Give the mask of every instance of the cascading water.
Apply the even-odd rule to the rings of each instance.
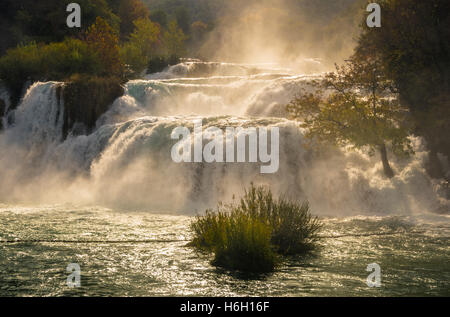
[[[283,108],[301,87],[307,89],[315,76],[295,75],[288,71],[263,65],[224,64],[189,61],[168,68],[165,72],[150,75],[148,79],[130,81],[126,85],[126,91],[98,121],[95,131],[91,135],[72,136],[63,141],[62,133],[64,102],[56,94],[61,82],[36,83],[30,87],[18,108],[14,112],[14,124],[7,127],[0,137],[1,152],[0,157],[1,168],[0,195],[3,200],[38,202],[67,202],[102,205],[160,211],[173,211],[191,214],[241,193],[243,188],[251,182],[267,184],[277,193],[285,193],[300,200],[308,199],[316,213],[331,215],[360,214],[405,214],[427,211],[447,211],[449,203],[439,182],[428,178],[423,168],[426,155],[420,140],[416,138],[416,155],[409,159],[393,161],[397,175],[392,181],[384,178],[379,160],[360,152],[353,152],[343,149],[320,155],[305,146],[303,134],[297,123],[282,118]],[[193,118],[204,118],[203,127],[280,127],[280,169],[275,175],[260,175],[260,163],[174,163],[169,155],[175,142],[170,133],[178,126],[192,127]]]

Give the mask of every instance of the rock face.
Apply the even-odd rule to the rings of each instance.
[[[64,114],[63,137],[66,138],[70,130],[74,134],[87,134],[92,131],[98,118],[107,111],[110,105],[119,97],[123,95],[124,91],[121,80],[117,78],[82,77],[78,77],[60,87],[58,94],[64,103]]]

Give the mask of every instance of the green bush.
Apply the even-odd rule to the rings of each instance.
[[[74,74],[84,74],[93,76],[112,77],[122,77],[124,69],[120,54],[117,35],[103,18],[97,17],[95,24],[91,25],[82,40],[67,37],[64,41],[47,44],[42,44],[31,43],[8,50],[6,54],[0,58],[0,77],[10,92],[13,107],[18,104],[25,82],[30,81],[64,81]]]
[[[138,77],[140,73],[144,70],[147,65],[147,58],[143,55],[141,49],[132,43],[128,42],[122,46],[120,50],[121,58],[124,62],[128,68],[129,76],[134,77]]]
[[[256,187],[252,184],[238,204],[231,204],[227,205],[219,204],[218,211],[207,210],[204,216],[198,216],[191,224],[191,229],[193,233],[193,238],[190,245],[214,253],[213,265],[245,271],[262,272],[272,271],[276,266],[280,255],[288,255],[301,254],[312,249],[319,238],[318,233],[322,227],[318,218],[310,215],[308,203],[299,204],[282,197],[274,199],[271,191],[262,187]]]
[[[42,46],[35,43],[33,43],[26,45],[21,45],[16,48],[8,50],[6,55],[0,58],[0,77],[10,92],[12,104],[18,103],[24,85],[27,80],[34,80],[40,73],[43,67],[42,52]]]
[[[99,56],[97,54],[94,50],[90,49],[86,43],[77,39],[68,38],[64,41],[43,46],[42,51],[42,58],[45,69],[42,70],[42,73],[47,74],[48,78],[60,80],[65,79],[72,74],[80,73],[85,74],[100,74],[102,71],[102,67]]]
[[[95,51],[88,47],[86,43],[80,40],[71,38],[68,38],[62,42],[47,44],[49,45],[32,43],[25,45],[21,45],[16,48],[8,50],[6,54],[0,58],[0,76],[11,93],[13,105],[18,102],[24,85],[26,81],[49,80],[61,81],[66,79],[76,73],[82,73],[95,75],[102,72],[102,64],[98,55]]]
[[[219,242],[214,248],[215,256],[213,264],[221,267],[225,267],[236,270],[259,272],[268,272],[273,271],[278,261],[277,255],[274,251],[270,241],[271,233],[271,229],[269,225],[258,219],[254,219],[244,214],[235,214],[234,216],[224,221],[219,231],[220,235]]]

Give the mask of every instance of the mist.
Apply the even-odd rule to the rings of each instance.
[[[252,1],[227,1],[227,5],[218,20],[218,24],[210,34],[206,42],[200,49],[200,56],[205,56],[210,59],[231,62],[256,63],[273,63],[307,73],[326,71],[332,68],[335,63],[339,63],[351,55],[359,32],[359,25],[365,14],[365,0],[342,0],[338,1],[316,0],[274,0]]]

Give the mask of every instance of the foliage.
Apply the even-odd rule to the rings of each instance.
[[[8,50],[6,55],[0,58],[0,76],[9,90],[10,92],[13,103],[17,102],[20,96],[24,82],[28,79],[33,78],[38,74],[42,68],[42,57],[40,47],[35,43],[30,43],[32,44],[18,46],[17,48]]]
[[[138,20],[149,19],[149,11],[147,7],[143,4],[141,0],[119,0],[120,2],[118,8],[118,14],[121,20],[120,29],[120,36],[121,40],[125,40],[132,33],[135,28],[135,22]]]
[[[89,48],[87,44],[80,40],[69,38],[62,42],[54,43],[48,45],[32,43],[8,50],[7,54],[0,58],[0,77],[2,78],[12,94],[13,103],[17,103],[26,80],[62,80],[74,73],[83,73],[98,74],[102,73],[102,64],[96,52]]]
[[[123,72],[123,66],[119,55],[118,40],[113,29],[102,18],[98,17],[96,23],[87,30],[84,40],[68,38],[61,42],[46,44],[32,42],[26,45],[20,45],[16,48],[10,49],[0,60],[0,76],[11,93],[13,105],[18,103],[25,81],[48,80],[65,80],[73,74],[88,74],[96,76],[116,76],[121,77]]]
[[[156,11],[152,11],[150,15],[150,19],[156,23],[158,23],[162,28],[166,28],[168,24],[168,17],[165,11],[161,10],[154,10]]]
[[[236,214],[230,217],[225,216],[225,214],[219,214],[217,218],[218,242],[214,247],[215,256],[211,264],[231,269],[249,272],[270,272],[274,270],[279,260],[270,242],[271,232],[270,226],[258,219],[251,218],[249,215],[241,214]]]
[[[0,19],[12,19],[8,22],[9,30],[4,30],[1,35],[3,37],[9,37],[13,36],[15,43],[11,42],[11,46],[15,46],[20,43],[33,41],[46,43],[62,41],[66,36],[77,36],[81,30],[77,28],[68,28],[66,24],[67,13],[66,8],[68,4],[74,2],[70,0],[48,0],[44,1],[26,0],[2,0],[2,10],[0,10]],[[118,30],[120,21],[118,16],[113,13],[105,0],[79,0],[75,2],[82,7],[81,14],[82,26],[81,31],[84,32],[88,26],[94,23],[97,17],[101,17],[107,21],[114,29]]]
[[[117,35],[104,19],[97,17],[95,24],[89,27],[85,35],[84,39],[90,48],[98,54],[101,61],[103,70],[101,75],[108,75],[121,76],[123,72],[123,64],[120,58],[119,42]]]
[[[134,22],[135,27],[134,31],[130,36],[130,40],[123,47],[121,52],[123,61],[130,66],[133,71],[138,74],[142,72],[156,53],[161,43],[160,38],[160,26],[147,19],[139,19]]]
[[[68,74],[81,73],[87,73],[98,74],[102,73],[102,64],[96,51],[92,50],[87,44],[80,40],[71,38],[68,38],[62,42],[53,43],[42,46],[41,52],[43,69],[41,73],[52,79],[64,79]]]
[[[412,151],[409,137],[410,132],[406,123],[406,110],[400,105],[391,81],[385,78],[382,66],[377,58],[361,60],[355,55],[341,67],[336,66],[336,72],[327,74],[319,89],[312,93],[301,93],[287,106],[287,110],[292,118],[302,120],[302,126],[307,129],[307,136],[316,140],[329,142],[341,145],[351,145],[356,148],[369,147],[372,155],[375,150],[380,151],[386,176],[393,177],[393,172],[387,160],[386,143],[390,145],[395,155],[409,155]]]
[[[151,70],[161,70],[171,63],[177,62],[179,57],[186,54],[184,44],[186,37],[176,24],[171,24],[163,34],[161,26],[149,20],[149,11],[141,0],[80,0],[76,2],[82,7],[81,14],[82,28],[70,28],[66,26],[67,4],[73,2],[68,0],[51,0],[43,2],[27,0],[21,1],[3,0],[1,6],[0,15],[1,19],[0,24],[0,53],[6,52],[0,59],[0,76],[11,96],[11,109],[16,107],[27,81],[47,80],[66,81],[69,77],[91,75],[93,79],[99,77],[124,79],[126,75],[135,76],[147,67]],[[162,26],[166,17],[160,11],[159,15]],[[129,74],[125,74],[125,63],[131,68]]]
[[[175,14],[177,23],[181,29],[185,34],[189,34],[190,33],[190,29],[191,21],[190,15],[188,11],[185,7],[179,7],[178,9],[177,7]]]
[[[168,66],[179,62],[179,56],[186,54],[184,43],[186,38],[183,32],[177,27],[176,20],[171,23],[168,30],[161,34],[161,29],[159,24],[155,23],[148,19],[140,19],[135,22],[135,30],[130,36],[128,42],[124,43],[121,49],[121,56],[124,61],[131,69],[131,73],[135,76],[139,74],[146,68],[148,73],[152,73],[161,71]]]
[[[252,184],[241,199],[240,203],[227,205],[220,204],[216,212],[207,210],[205,215],[197,217],[191,224],[191,229],[194,235],[191,245],[197,248],[213,252],[215,255],[213,264],[233,269],[248,271],[272,271],[280,258],[276,254],[287,255],[303,253],[313,248],[318,239],[317,233],[322,228],[318,218],[310,216],[308,203],[301,205],[284,198],[274,199],[271,191],[261,187],[256,187]]]
[[[152,14],[157,11],[164,11],[167,15],[169,20],[177,18],[177,12],[182,8],[186,8],[189,18],[187,22],[199,20],[204,21],[209,24],[224,14],[224,11],[231,0],[142,0],[149,8]]]
[[[450,2],[446,0],[431,0],[427,1],[413,0],[384,0],[379,2],[382,8],[382,27],[371,29],[362,23],[362,33],[359,39],[356,51],[361,57],[379,55],[385,71],[385,75],[394,82],[398,90],[402,101],[410,110],[415,126],[415,133],[425,137],[432,156],[436,156],[436,152],[442,152],[450,157],[450,142],[448,136],[450,132],[450,84],[450,14]],[[433,176],[442,177],[442,172],[439,166],[434,166],[434,171],[429,171]]]
[[[125,75],[125,63],[132,69],[129,75],[135,76],[148,66],[151,70],[165,68],[169,63],[178,61],[178,57],[186,55],[185,44],[186,37],[174,22],[163,34],[160,26],[148,19],[149,12],[140,0],[79,0],[82,9],[82,26],[92,23],[84,29],[70,29],[65,26],[67,1],[49,1],[45,6],[42,2],[30,1],[30,7],[22,7],[8,0],[2,5],[8,13],[18,15],[17,22],[11,23],[17,35],[24,43],[8,50],[6,54],[0,58],[0,77],[10,91],[13,109],[20,98],[25,82],[40,80],[57,80],[62,81],[74,74],[89,74],[94,76],[121,77]],[[39,17],[32,16],[30,8],[42,13]],[[119,32],[128,40],[119,45]],[[67,31],[60,33],[59,28]],[[77,34],[77,38],[68,36]],[[5,31],[0,24],[0,31]],[[3,43],[10,42],[7,38]],[[31,41],[33,38],[40,41]],[[132,27],[130,32],[130,22]]]
[[[168,28],[164,33],[163,40],[166,52],[166,55],[171,57],[174,56],[178,57],[182,56],[186,54],[185,42],[187,39],[187,37],[179,27],[176,21],[170,21]]]

